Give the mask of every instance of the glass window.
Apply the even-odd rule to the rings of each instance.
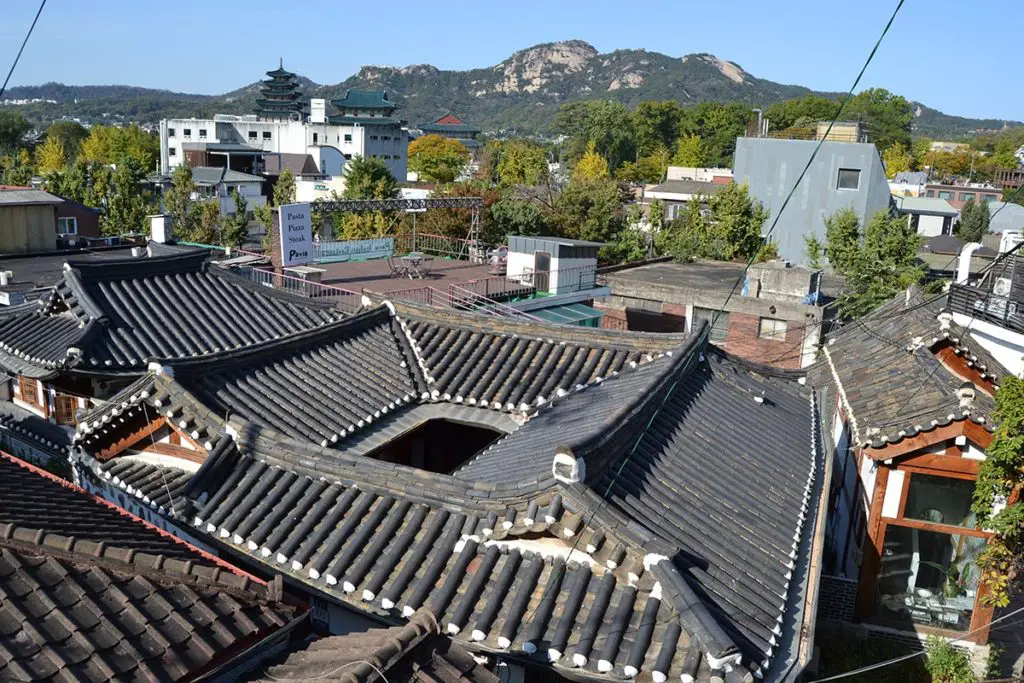
[[[935,197],[935,191],[933,190],[927,190],[926,193],[926,197],[933,198]]]
[[[318,133],[314,132],[312,136],[313,145],[318,143]]]
[[[189,138],[191,137],[191,129],[187,128],[183,129],[184,137]]]
[[[270,131],[264,131],[262,137],[265,140],[269,140],[273,137]]]
[[[22,401],[32,404],[39,404],[36,380],[19,376],[19,387]]]
[[[199,129],[199,135],[200,139],[205,139],[207,136],[207,130],[205,129]]]
[[[975,484],[972,480],[950,478],[916,473],[911,473],[909,481],[907,499],[904,514],[905,518],[946,525],[970,528],[977,528],[977,520],[970,508]]]
[[[939,191],[939,199],[949,200],[953,199],[954,193],[949,191]]]
[[[889,524],[886,529],[877,586],[874,615],[877,619],[902,625],[917,624],[962,631],[968,630],[977,594],[979,574],[974,562],[986,543],[985,538],[936,532]]]
[[[960,200],[965,202],[970,200],[974,200],[976,195],[972,192],[961,192],[960,195]]]
[[[248,132],[248,137],[250,140],[254,140],[258,139],[258,132],[253,130]]]
[[[344,142],[351,142],[352,140],[352,135],[350,134],[345,134],[344,137]]]
[[[173,128],[168,128],[168,137],[174,137],[175,135],[175,129]]]
[[[787,326],[786,321],[770,318],[760,318],[759,325],[759,337],[765,339],[781,341],[785,340]]]
[[[175,147],[169,147],[168,152],[169,156],[172,157],[176,156],[177,151]]]
[[[837,189],[856,190],[859,188],[859,181],[860,171],[856,169],[839,169]]]
[[[988,194],[984,195],[984,201],[987,203],[998,201],[997,196],[998,195],[991,194]]]
[[[57,393],[54,398],[55,419],[58,424],[77,426],[77,400],[75,397]]]
[[[77,234],[77,219],[74,217],[59,217],[57,220],[58,234],[71,235]]]
[[[692,329],[695,330],[705,321],[710,324],[714,321],[710,333],[710,342],[723,342],[727,339],[729,313],[723,312],[715,319],[717,311],[699,307],[693,307],[693,316]]]

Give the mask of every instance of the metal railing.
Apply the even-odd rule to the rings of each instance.
[[[270,270],[249,266],[241,266],[231,270],[255,283],[318,301],[327,301],[335,303],[340,310],[351,313],[357,312],[361,308],[362,297],[361,293],[322,283],[288,275],[276,273]]]
[[[403,234],[395,237],[394,254],[401,254],[415,251],[440,256],[462,259],[470,257],[470,241],[464,238],[455,238],[442,235],[423,233],[417,233],[414,243],[412,234]]]
[[[455,285],[450,285],[444,290],[429,286],[387,292],[384,296],[389,299],[414,303],[433,307],[446,308],[498,317],[525,319],[537,321],[542,320],[528,313],[484,297]]]
[[[546,293],[559,294],[589,290],[597,287],[597,265],[586,265],[543,272],[529,270],[514,274],[498,275],[459,283],[460,287],[485,297],[507,299],[523,296],[531,296],[537,293]]]
[[[1018,302],[1005,296],[1000,296],[980,288],[956,284],[952,284],[948,296],[948,305],[951,311],[996,324],[1018,333],[1024,333],[1024,302]]]

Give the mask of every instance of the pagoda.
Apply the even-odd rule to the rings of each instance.
[[[288,119],[301,118],[303,105],[300,101],[299,83],[295,74],[284,69],[282,60],[279,64],[279,68],[265,73],[270,78],[260,82],[260,96],[256,101],[255,113],[262,119]]]

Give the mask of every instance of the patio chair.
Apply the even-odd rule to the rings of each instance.
[[[388,265],[390,269],[389,278],[398,278],[405,277],[407,273],[406,265],[400,261],[396,262],[393,254],[388,254],[387,259]]]

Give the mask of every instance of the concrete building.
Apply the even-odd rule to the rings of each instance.
[[[692,200],[698,197],[704,199],[721,191],[727,185],[710,181],[669,179],[660,184],[647,186],[644,191],[644,200],[648,203],[653,200],[660,200],[664,206],[664,220],[672,220],[678,217]]]
[[[192,194],[193,201],[217,200],[222,217],[235,214],[234,192],[246,198],[247,210],[251,213],[254,208],[267,203],[267,198],[263,193],[264,177],[245,173],[221,167],[196,167],[191,169],[194,183],[198,187]],[[154,185],[163,193],[170,187],[172,181],[169,174],[150,178]]]
[[[910,226],[915,229],[918,234],[928,237],[943,235],[951,235],[955,224],[959,216],[959,211],[943,199],[922,197],[895,197],[895,204],[899,215],[907,217]]]
[[[844,208],[851,208],[864,223],[876,212],[889,210],[891,202],[890,190],[877,148],[871,143],[825,141],[808,171],[783,214],[778,216],[782,205],[818,143],[810,140],[800,140],[744,137],[737,140],[734,174],[736,182],[748,184],[752,197],[761,201],[771,212],[771,220],[779,219],[771,239],[777,243],[780,257],[797,264],[806,261],[804,236],[813,235],[825,241],[825,218]]]
[[[925,196],[926,187],[928,179],[928,174],[923,171],[906,171],[895,174],[893,179],[889,180],[890,191],[893,196],[900,197],[921,197]]]
[[[924,196],[928,198],[936,198],[945,200],[958,210],[968,201],[972,199],[976,202],[996,202],[1002,200],[1002,191],[998,188],[986,184],[952,185],[934,184],[930,183],[926,187]]]
[[[612,294],[594,306],[605,313],[602,327],[652,332],[692,332],[704,321],[713,322],[709,341],[741,357],[786,368],[801,368],[812,363],[821,338],[826,298],[821,291],[821,273],[779,262],[756,264],[751,267],[742,286],[729,296],[743,272],[744,264],[704,261],[690,263],[658,262],[605,274],[601,282],[610,288]],[[724,306],[726,311],[715,319],[715,313]]]
[[[399,181],[406,179],[408,132],[403,127],[404,122],[392,115],[397,107],[383,91],[347,90],[345,97],[330,101],[339,113],[328,114],[326,99],[309,100],[309,116],[294,109],[291,99],[278,106],[274,100],[261,99],[264,108],[251,115],[215,115],[211,118],[178,118],[161,120],[159,132],[161,173],[167,174],[183,163],[191,166],[221,166],[241,172],[257,174],[265,172],[267,156],[279,154],[314,154],[319,168],[323,164],[335,167],[340,175],[339,162],[355,157],[380,158]],[[287,112],[265,109],[272,105],[286,108]]]
[[[668,166],[666,173],[666,180],[683,180],[716,183],[717,184],[727,184],[733,180],[733,170],[728,168],[710,167],[694,167]]]

